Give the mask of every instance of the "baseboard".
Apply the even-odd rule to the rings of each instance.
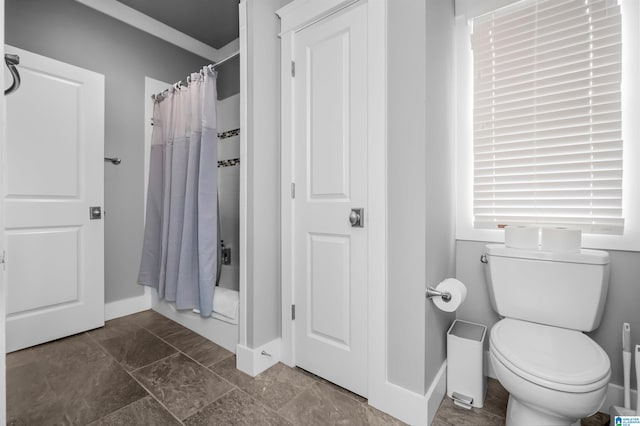
[[[368,404],[410,425],[427,425],[428,416],[427,409],[427,400],[426,395],[419,394],[387,381],[383,385],[376,385],[376,389],[369,388]]]
[[[624,389],[622,386],[610,383],[608,386],[606,398],[604,403],[599,411],[606,413],[608,413],[611,406],[617,406],[622,407],[624,404]],[[631,389],[630,394],[631,405],[631,409],[637,410],[636,403],[637,394],[638,390]]]
[[[151,296],[145,288],[145,291],[142,295],[121,300],[105,303],[105,321],[129,315],[150,309],[151,309]]]
[[[427,424],[431,425],[435,417],[435,415],[442,401],[446,394],[446,381],[447,361],[445,360],[433,380],[426,394],[427,404]]]
[[[277,338],[257,348],[253,349],[243,345],[237,345],[236,356],[237,363],[236,368],[253,377],[259,374],[279,362],[281,355],[281,338]]]

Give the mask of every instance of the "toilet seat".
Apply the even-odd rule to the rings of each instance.
[[[589,337],[578,331],[554,327],[506,318],[495,324],[491,330],[490,349],[495,358],[515,374],[538,385],[565,392],[579,393],[592,391],[601,388],[607,384],[610,376],[610,361],[603,349]]]

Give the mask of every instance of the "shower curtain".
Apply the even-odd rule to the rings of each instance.
[[[138,283],[156,288],[160,297],[175,304],[177,309],[198,309],[202,317],[209,317],[212,312],[214,291],[219,271],[218,240],[217,176],[216,73],[205,66],[200,73],[192,73],[188,87],[174,88],[154,103],[152,142],[151,148],[146,217],[143,247]]]

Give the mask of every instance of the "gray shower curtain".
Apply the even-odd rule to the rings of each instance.
[[[203,317],[210,316],[212,312],[214,291],[219,272],[217,182],[216,73],[205,66],[202,72],[192,74],[188,87],[175,88],[154,104],[154,111],[144,241],[138,283],[156,288],[160,297],[175,303],[177,309],[198,309]]]

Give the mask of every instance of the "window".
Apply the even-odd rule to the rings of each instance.
[[[458,32],[458,43],[467,38],[468,54],[458,54],[459,93],[458,98],[460,116],[458,140],[459,149],[469,150],[459,156],[459,207],[458,228],[477,230],[457,235],[459,239],[500,240],[484,230],[496,230],[505,225],[530,224],[579,228],[586,234],[600,234],[607,238],[616,238],[636,232],[636,226],[629,216],[634,191],[628,191],[629,169],[640,166],[637,156],[629,165],[627,149],[638,152],[631,144],[637,140],[637,129],[624,132],[625,107],[634,108],[628,97],[638,86],[630,85],[625,103],[623,75],[629,67],[623,64],[631,56],[623,52],[623,14],[618,2],[610,0],[524,0],[463,21],[465,30]],[[637,63],[637,50],[631,62]],[[637,22],[637,4],[633,13]]]

